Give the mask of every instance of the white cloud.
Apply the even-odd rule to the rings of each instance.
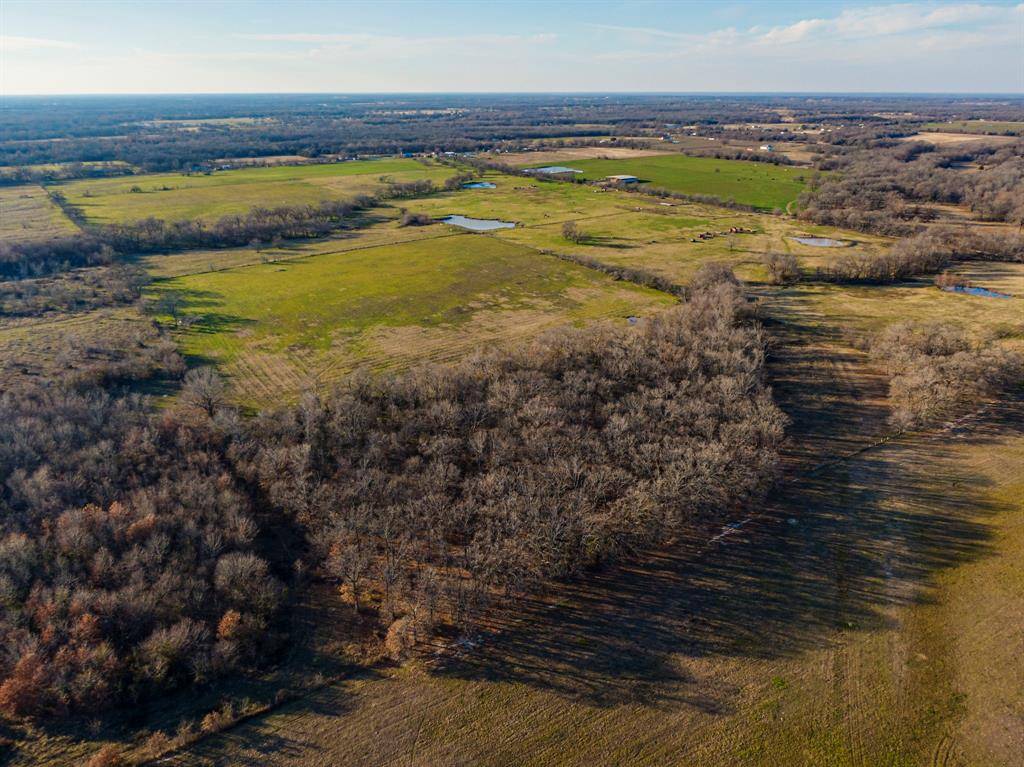
[[[741,30],[731,27],[698,34],[623,25],[589,24],[585,26],[644,40],[652,45],[659,40],[687,42],[705,49],[728,45],[763,46],[784,46],[816,41],[826,45],[868,39],[874,40],[899,35],[918,35],[923,39],[926,33],[942,29],[970,30],[977,33],[991,33],[1021,23],[1020,17],[1024,15],[1024,3],[1013,6],[970,3],[939,7],[932,7],[926,4],[901,3],[848,9],[831,18],[809,18],[767,29],[755,27]]]
[[[6,92],[81,92],[103,83],[105,91],[320,91],[711,90],[735,91],[788,90],[1024,91],[1021,75],[1021,39],[1024,32],[1024,4],[998,6],[989,1],[940,5],[934,2],[881,4],[843,10],[828,17],[821,11],[779,26],[724,26],[704,32],[585,22],[554,34],[455,32],[392,33],[309,31],[276,31],[259,34],[235,33],[227,44],[202,48],[188,40],[175,49],[170,41],[146,40],[138,50],[93,47],[90,55],[75,54],[75,67],[67,66],[69,43],[25,37],[5,39],[5,65],[0,72]]]
[[[820,31],[830,23],[825,20],[821,19],[806,19],[785,27],[777,27],[762,35],[760,40],[767,43],[786,44],[801,41],[813,33]]]

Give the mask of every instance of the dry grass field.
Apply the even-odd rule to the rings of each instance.
[[[1010,144],[1020,140],[1018,136],[1002,135],[992,135],[981,133],[966,133],[931,131],[917,133],[899,140],[906,141],[921,141],[940,146],[951,146],[976,143],[999,144]]]
[[[42,187],[35,185],[26,185],[0,188],[0,239],[11,242],[30,242],[47,240],[76,233],[78,229],[50,199]]]
[[[0,319],[0,381],[7,385],[30,380],[43,380],[57,376],[67,378],[84,373],[98,363],[116,361],[127,356],[126,352],[138,346],[140,337],[154,335],[151,318],[144,315],[136,306],[105,308],[71,314],[52,314],[41,317]]]

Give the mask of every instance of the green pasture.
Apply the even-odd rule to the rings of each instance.
[[[675,154],[669,155],[618,159],[595,159],[572,161],[568,166],[583,171],[581,177],[587,180],[600,180],[611,175],[634,175],[644,183],[682,193],[710,195],[767,210],[783,209],[798,196],[804,188],[808,170],[800,168],[737,160],[724,160]]]
[[[672,298],[486,235],[460,234],[184,276],[160,282],[151,297],[171,293],[183,301],[178,313],[179,339],[183,351],[197,361],[216,363],[231,378],[242,401],[265,404],[333,379],[358,366],[381,369],[457,358],[494,344],[529,337],[555,326],[648,314],[674,302]]]
[[[59,187],[71,203],[79,207],[91,223],[121,223],[153,217],[169,220],[199,219],[213,221],[225,215],[245,213],[255,207],[315,204],[328,199],[341,199],[363,193],[373,193],[382,187],[386,178],[401,182],[429,179],[439,183],[455,173],[446,166],[429,166],[412,159],[393,158],[317,165],[261,167],[193,174],[168,173],[68,182]]]

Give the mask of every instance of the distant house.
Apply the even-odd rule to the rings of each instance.
[[[640,182],[637,176],[631,175],[621,174],[619,175],[613,175],[605,177],[605,181],[609,183],[620,184],[632,184]]]

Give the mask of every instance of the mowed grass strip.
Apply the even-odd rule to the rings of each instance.
[[[384,186],[383,177],[401,182],[429,179],[439,183],[455,173],[447,166],[430,166],[412,159],[393,158],[317,165],[248,168],[204,174],[157,174],[93,180],[79,180],[60,185],[60,189],[71,203],[80,208],[90,223],[121,223],[153,217],[169,220],[198,219],[212,221],[226,215],[246,213],[253,208],[313,204],[330,199],[340,199],[377,191]]]
[[[160,282],[152,292],[174,291],[183,297],[182,316],[191,315],[195,322],[178,335],[184,353],[219,365],[231,378],[240,402],[261,406],[299,393],[303,387],[330,381],[360,365],[380,369],[450,358],[557,326],[597,319],[648,315],[673,302],[672,298],[489,236],[464,234],[182,277]]]
[[[711,195],[766,210],[783,209],[798,196],[805,186],[806,169],[753,162],[675,155],[606,160],[602,159],[588,159],[573,161],[569,166],[583,172],[581,177],[587,180],[600,180],[611,175],[634,175],[644,183],[682,193]]]
[[[79,230],[50,199],[42,187],[35,185],[25,185],[0,189],[0,239],[7,242],[40,242],[74,234]]]

